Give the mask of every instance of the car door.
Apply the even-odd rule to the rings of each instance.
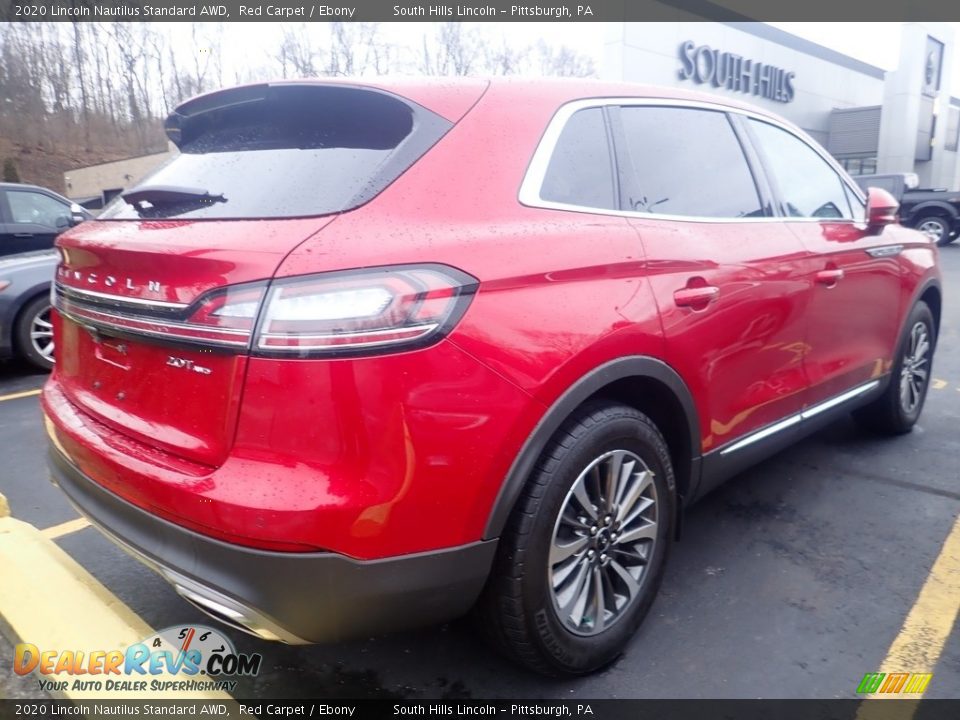
[[[70,206],[44,193],[29,189],[17,189],[7,188],[6,193],[7,206],[9,217],[3,246],[0,250],[0,256],[53,247],[55,238],[70,225]]]
[[[754,450],[790,442],[807,383],[804,365],[805,314],[811,291],[803,244],[774,215],[769,191],[742,136],[722,108],[642,104],[620,107],[617,133],[625,196],[622,201],[642,243],[663,326],[666,360],[684,379],[697,399],[706,477],[713,483],[749,464]],[[710,463],[723,471],[706,472]]]
[[[0,186],[0,256],[7,254],[4,249],[8,244],[12,242],[12,231],[9,225],[9,215],[6,198],[6,191]]]
[[[865,203],[824,152],[786,128],[753,117],[745,123],[767,169],[786,224],[812,255],[811,276],[813,287],[807,317],[806,341],[810,348],[805,361],[811,384],[804,407],[820,407],[871,390],[877,378],[890,370],[901,314],[901,281],[898,256],[902,250],[892,232],[870,235],[865,227]]]

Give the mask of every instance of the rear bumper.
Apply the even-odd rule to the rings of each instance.
[[[475,603],[489,572],[496,547],[495,539],[442,550],[363,562],[332,553],[285,553],[260,550],[221,542],[163,520],[123,500],[85,476],[55,447],[50,447],[51,480],[61,488],[73,505],[108,537],[170,581],[181,596],[222,622],[263,638],[295,644],[321,642],[442,622],[463,614]]]

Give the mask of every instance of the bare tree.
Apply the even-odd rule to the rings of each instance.
[[[91,22],[57,23],[16,23],[0,23],[0,152],[13,158],[27,180],[47,172],[54,187],[60,184],[45,155],[70,156],[68,167],[155,150],[164,142],[161,119],[178,104],[193,95],[218,88],[226,82],[257,82],[275,77],[278,67],[283,77],[358,76],[417,70],[428,75],[513,74],[522,72],[566,76],[588,76],[595,73],[594,60],[566,46],[553,47],[542,41],[532,45],[512,45],[485,26],[452,22],[432,25],[419,46],[407,43],[389,44],[377,23],[283,24],[281,40],[267,58],[246,57],[226,68],[221,57],[224,25],[214,23],[174,24]],[[87,3],[91,0],[69,0],[74,3]]]
[[[328,56],[327,70],[326,74],[336,76],[365,75],[371,68],[375,74],[382,74],[386,68],[382,66],[387,54],[379,38],[379,23],[353,23],[331,22],[331,44]]]
[[[474,30],[465,30],[463,23],[447,22],[437,25],[432,44],[425,35],[423,41],[423,52],[419,68],[422,73],[430,75],[469,75],[479,66],[481,61],[480,40]]]
[[[531,47],[516,47],[508,43],[504,37],[498,46],[492,43],[484,44],[483,53],[484,72],[493,75],[511,75],[523,72],[526,61],[531,52]]]
[[[551,47],[542,40],[537,42],[536,50],[540,60],[540,71],[542,75],[565,77],[591,77],[596,75],[595,65],[592,58],[577,52],[565,45],[557,47]]]
[[[314,47],[307,24],[299,23],[285,27],[278,54],[275,59],[280,63],[282,78],[295,77],[316,77],[321,74],[318,67],[320,53]]]
[[[83,48],[82,36],[78,21],[72,21],[73,33],[73,43],[74,57],[81,96],[81,107],[83,118],[84,142],[85,148],[89,150],[90,146],[90,121],[86,74],[85,71],[85,54]]]

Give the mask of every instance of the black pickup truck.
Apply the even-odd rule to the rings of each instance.
[[[901,224],[918,229],[932,239],[939,245],[946,245],[955,240],[960,229],[960,191],[953,190],[919,188],[916,174],[879,174],[857,176],[853,178],[865,191],[869,187],[877,187],[887,190],[900,202],[899,216]]]

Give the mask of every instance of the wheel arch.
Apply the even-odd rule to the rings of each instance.
[[[699,480],[700,460],[700,437],[698,416],[692,395],[680,376],[670,366],[655,358],[643,356],[631,356],[617,359],[601,365],[580,378],[551,405],[527,439],[508,471],[488,517],[483,537],[487,539],[499,537],[538,459],[555,433],[571,414],[590,400],[603,398],[627,404],[647,414],[663,434],[669,449],[677,484],[679,512],[685,498],[692,498]]]
[[[911,222],[917,223],[921,218],[932,216],[939,216],[951,219],[956,219],[958,214],[957,209],[950,204],[937,201],[929,201],[919,204],[910,209],[910,214]]]
[[[930,309],[934,319],[936,333],[939,336],[940,323],[942,314],[942,293],[939,284],[934,280],[930,280],[922,286],[913,302],[922,301],[926,303]]]
[[[21,320],[26,309],[32,302],[50,293],[50,282],[36,285],[20,294],[17,304],[13,309],[10,315],[11,319],[9,336],[10,347],[15,354],[21,351],[18,345],[17,334]]]

